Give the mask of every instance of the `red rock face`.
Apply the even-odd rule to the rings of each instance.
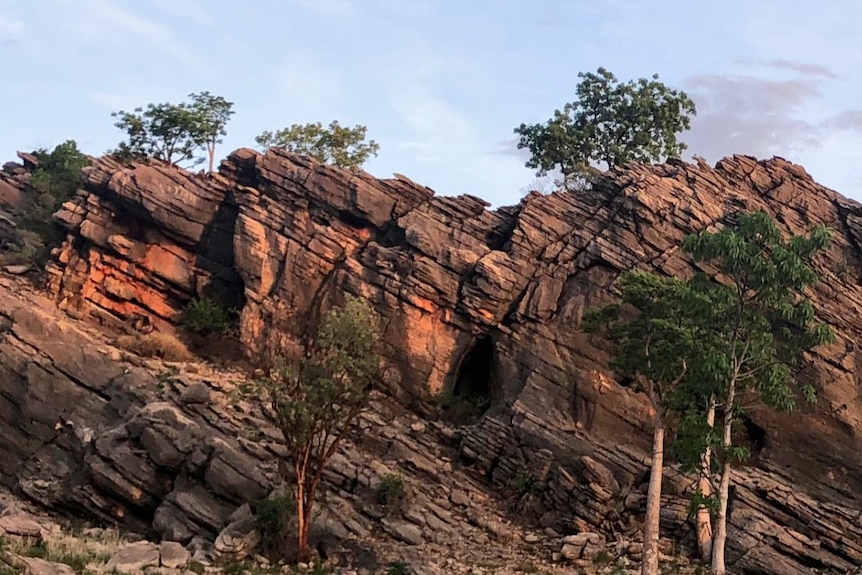
[[[715,168],[678,162],[654,167],[634,166],[612,172],[590,193],[529,194],[518,206],[489,211],[485,202],[471,196],[441,197],[405,178],[382,180],[275,151],[261,154],[243,148],[230,156],[213,179],[149,165],[128,169],[103,158],[90,167],[84,191],[54,216],[70,233],[49,267],[51,288],[63,307],[128,320],[141,314],[164,326],[192,296],[214,286],[243,305],[241,340],[251,355],[277,340],[305,331],[345,290],[371,301],[383,319],[387,361],[386,386],[396,393],[423,398],[463,385],[491,397],[491,407],[477,425],[465,431],[461,454],[490,476],[505,482],[522,467],[545,469],[556,494],[546,518],[549,523],[579,520],[614,531],[624,529],[626,509],[613,504],[640,485],[648,412],[644,399],[609,376],[605,345],[577,330],[584,308],[609,301],[611,284],[622,271],[637,267],[680,276],[693,272],[677,248],[685,234],[719,226],[739,210],[767,210],[787,233],[803,233],[821,222],[832,228],[835,242],[815,263],[824,281],[811,291],[819,317],[833,325],[838,341],[815,352],[804,376],[816,382],[820,401],[790,414],[753,410],[748,428],[751,441],[761,448],[756,466],[739,475],[738,502],[731,528],[731,559],[753,569],[795,560],[785,573],[805,573],[803,565],[839,566],[862,560],[861,532],[852,542],[836,539],[806,515],[814,497],[836,502],[835,514],[858,526],[862,507],[862,402],[856,364],[860,334],[862,206],[816,184],[802,168],[778,158],[760,162],[742,155],[722,160]],[[819,547],[801,544],[782,550],[764,534],[790,522]],[[684,531],[685,507],[669,523]],[[671,479],[671,491],[684,489],[685,479]]]

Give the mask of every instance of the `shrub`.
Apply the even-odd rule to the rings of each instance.
[[[399,474],[387,474],[382,477],[375,490],[375,501],[390,511],[400,510],[406,499],[406,490],[403,477]]]
[[[19,225],[22,230],[31,232],[30,237],[23,236],[25,243],[21,253],[31,262],[41,266],[47,261],[51,249],[63,239],[64,235],[52,222],[52,216],[64,202],[73,197],[77,191],[81,180],[81,170],[89,164],[89,159],[77,149],[76,141],[70,140],[56,146],[50,153],[47,149],[36,150],[35,154],[39,163],[30,180],[30,188],[25,205],[21,209],[19,215]]]
[[[282,542],[287,528],[287,523],[295,510],[295,504],[291,498],[284,496],[273,496],[253,502],[252,507],[258,521],[258,526],[264,553],[273,553]]]
[[[146,334],[125,335],[118,338],[115,343],[118,347],[144,357],[154,357],[169,361],[188,361],[192,359],[192,355],[186,347],[177,337],[169,333],[156,331]]]
[[[193,299],[184,310],[180,325],[187,330],[198,335],[221,334],[228,332],[234,326],[235,313],[208,297]]]
[[[517,496],[520,498],[529,495],[535,495],[539,489],[539,483],[535,476],[526,468],[521,468],[515,475],[512,481],[512,488]]]
[[[401,561],[394,561],[388,564],[387,575],[409,575],[410,572],[409,567],[405,562]]]

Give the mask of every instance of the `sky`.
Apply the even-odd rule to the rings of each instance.
[[[299,123],[337,120],[343,125],[364,124],[381,151],[364,166],[378,178],[398,172],[444,195],[476,194],[496,206],[517,203],[534,176],[512,130],[521,123],[543,122],[574,97],[578,72],[605,67],[623,81],[657,74],[668,86],[686,91],[699,108],[691,129],[680,137],[689,147],[682,158],[697,154],[711,163],[736,152],[767,158],[777,155],[803,165],[819,182],[853,198],[862,199],[862,61],[862,42],[858,35],[862,4],[849,0],[815,3],[792,0],[715,0],[705,3],[675,0],[345,0],[43,0],[38,2],[0,1],[0,162],[15,159],[15,151],[53,146],[71,138],[87,153],[99,155],[122,140],[110,112],[158,102],[182,102],[191,92],[210,91],[235,103],[235,112],[218,155],[253,144],[257,134]]]

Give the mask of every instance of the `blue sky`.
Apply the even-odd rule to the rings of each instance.
[[[14,158],[15,150],[51,146],[73,137],[86,152],[98,155],[121,140],[109,113],[153,102],[180,102],[191,92],[209,90],[234,102],[236,111],[220,153],[253,144],[257,133],[299,123],[337,119],[343,124],[365,124],[382,149],[365,167],[380,178],[398,171],[446,196],[470,192],[498,205],[516,203],[534,176],[515,147],[513,128],[521,122],[541,122],[573,97],[578,72],[605,66],[623,80],[659,73],[662,81],[688,92],[700,109],[691,131],[681,136],[690,149],[713,163],[727,154],[779,155],[801,164],[822,183],[852,197],[862,198],[862,101],[862,46],[857,38],[862,6],[850,1],[716,0],[712,2],[619,0],[253,0],[45,0],[40,2],[0,1],[0,161]]]

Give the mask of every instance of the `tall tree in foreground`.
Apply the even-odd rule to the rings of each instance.
[[[581,177],[589,179],[596,170],[591,164],[603,164],[609,169],[632,161],[648,163],[677,157],[687,146],[676,138],[678,134],[690,128],[690,117],[696,115],[696,106],[685,92],[672,89],[658,80],[658,75],[622,83],[609,71],[600,67],[596,73],[578,73],[580,81],[576,88],[576,99],[559,110],[544,124],[522,124],[513,131],[519,135],[518,149],[528,149],[532,155],[525,165],[538,170],[539,176],[554,168],[560,170],[565,180]]]
[[[704,307],[702,297],[681,280],[661,277],[651,273],[639,272],[627,272],[621,276],[616,286],[622,305],[609,305],[597,310],[590,310],[584,315],[583,329],[591,332],[599,330],[617,345],[611,366],[619,376],[633,378],[639,389],[646,394],[652,408],[653,440],[651,467],[643,532],[643,544],[642,575],[659,575],[659,552],[660,504],[663,470],[665,434],[668,413],[687,393],[685,384],[691,365],[696,365],[703,350],[704,334],[698,315],[691,313],[693,309]]]
[[[307,342],[300,357],[276,360],[275,367],[251,386],[246,395],[251,398],[258,398],[270,408],[284,439],[288,460],[282,468],[286,480],[293,480],[296,487],[296,511],[298,535],[298,560],[304,562],[310,560],[309,535],[315,498],[325,467],[349,431],[353,422],[368,402],[370,389],[378,372],[380,359],[377,353],[379,335],[377,318],[370,306],[362,300],[348,296],[343,306],[332,310],[325,316],[314,338]]]
[[[816,322],[813,305],[801,292],[819,281],[818,275],[810,266],[811,258],[830,244],[830,232],[823,226],[815,227],[808,236],[794,236],[786,241],[766,212],[741,215],[737,224],[715,233],[705,232],[685,238],[681,247],[696,262],[712,263],[728,281],[720,284],[700,278],[696,288],[712,302],[709,317],[715,337],[710,338],[709,349],[699,367],[699,376],[715,391],[722,419],[721,433],[714,454],[721,465],[712,553],[711,574],[726,575],[725,553],[729,488],[733,463],[747,456],[747,449],[731,445],[733,424],[744,409],[738,400],[742,394],[754,394],[767,405],[788,411],[795,406],[795,388],[808,401],[815,401],[815,391],[810,384],[798,386],[793,370],[801,363],[803,352],[835,339],[829,326]]]
[[[291,152],[310,156],[323,163],[346,168],[359,168],[372,156],[377,156],[380,146],[373,140],[366,141],[367,127],[358,124],[352,128],[341,126],[336,120],[324,128],[320,122],[302,125],[296,124],[276,132],[264,132],[255,138],[256,143],[264,149],[275,146],[283,148]]]

